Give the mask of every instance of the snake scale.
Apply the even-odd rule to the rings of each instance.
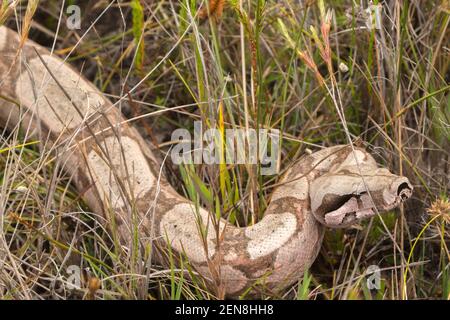
[[[152,242],[155,259],[163,263],[168,251],[184,256],[210,287],[216,289],[218,296],[237,297],[259,280],[267,290],[281,290],[293,284],[314,261],[321,247],[325,227],[342,228],[396,207],[411,195],[413,188],[407,178],[390,173],[386,168],[378,168],[373,157],[362,148],[345,145],[330,147],[305,156],[288,169],[274,191],[263,218],[254,225],[239,228],[222,219],[214,225],[211,214],[177,193],[161,173],[160,164],[150,146],[103,94],[77,72],[45,48],[29,40],[21,42],[18,33],[5,27],[0,27],[0,125],[11,129],[21,126],[28,134],[39,138],[41,148],[54,154],[56,160],[72,178],[73,183],[93,212],[102,213],[108,224],[118,230],[122,246],[130,247],[133,233],[137,230],[141,244]]]

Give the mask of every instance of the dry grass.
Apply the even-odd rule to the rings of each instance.
[[[399,210],[367,222],[363,227],[327,232],[321,253],[310,271],[298,284],[280,295],[266,298],[304,299],[407,299],[450,298],[449,210],[450,96],[449,1],[383,1],[383,20],[381,30],[365,28],[363,8],[355,6],[353,1],[321,1],[266,1],[260,0],[198,1],[194,6],[192,1],[82,1],[82,30],[67,30],[60,2],[41,0],[16,5],[15,11],[0,6],[0,21],[14,28],[19,24],[23,35],[49,47],[77,68],[114,101],[125,95],[119,106],[129,118],[145,115],[133,121],[149,141],[159,143],[162,155],[169,150],[171,130],[181,127],[191,129],[194,120],[201,119],[207,126],[277,128],[283,133],[281,158],[283,171],[307,150],[359,140],[383,163],[395,172],[408,176],[415,186],[414,198]],[[54,162],[51,153],[43,154],[25,131],[4,129],[0,142],[0,223],[0,296],[4,299],[94,298],[101,299],[141,298],[146,299],[215,299],[197,277],[186,278],[188,266],[164,268],[158,265],[145,266],[136,256],[120,247],[114,234],[105,229],[102,218],[90,212],[72,186],[60,163]],[[277,176],[261,176],[259,166],[233,166],[169,166],[168,174],[178,189],[208,208],[241,226],[260,220],[272,187],[277,181]],[[382,269],[381,288],[375,292],[367,289],[364,276],[367,266],[376,264]],[[80,289],[70,289],[65,284],[70,276],[70,265],[80,266],[84,271]],[[79,1],[65,1],[65,7]]]

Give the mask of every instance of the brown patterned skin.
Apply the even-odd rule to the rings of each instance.
[[[127,123],[121,114],[101,92],[58,58],[53,56],[44,48],[31,41],[26,41],[24,47],[19,50],[18,34],[4,27],[0,27],[0,96],[0,124],[12,128],[19,125],[40,140],[42,149],[51,151],[56,155],[55,160],[71,174],[75,185],[93,211],[103,213],[110,228],[118,228],[123,246],[130,247],[132,230],[137,225],[141,243],[151,241],[159,249],[156,257],[161,263],[169,245],[174,253],[183,253],[195,269],[220,296],[237,297],[257,281],[268,290],[282,290],[298,280],[315,259],[320,249],[325,226],[338,228],[345,227],[383,211],[390,210],[411,195],[412,187],[406,178],[393,175],[386,169],[378,169],[374,160],[365,150],[348,146],[334,146],[304,157],[288,170],[273,193],[264,218],[253,226],[238,228],[228,224],[225,220],[215,221],[207,211],[194,205],[175,191],[160,172],[160,166],[151,149],[135,129]]]

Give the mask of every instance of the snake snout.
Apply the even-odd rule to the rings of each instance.
[[[412,196],[413,187],[409,181],[408,178],[402,176],[398,176],[392,183],[390,189],[390,193],[395,196],[395,198],[394,203],[398,204],[401,202],[405,201]]]
[[[401,201],[404,201],[411,197],[413,188],[409,181],[401,181],[397,188],[397,195]]]
[[[409,182],[408,178],[401,176],[396,176],[394,174],[389,187],[383,190],[382,194],[379,196],[375,196],[376,200],[375,202],[378,208],[384,211],[390,210],[398,206],[412,196],[413,188],[412,184]]]

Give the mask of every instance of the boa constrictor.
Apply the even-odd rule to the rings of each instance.
[[[92,210],[104,214],[110,226],[117,228],[124,246],[130,246],[136,227],[142,243],[152,242],[157,249],[156,258],[162,261],[170,248],[172,253],[182,254],[202,277],[223,296],[236,297],[250,287],[259,278],[266,289],[277,290],[285,288],[300,278],[305,270],[310,267],[319,252],[325,227],[338,228],[346,227],[384,211],[393,209],[410,196],[413,189],[407,178],[395,175],[383,168],[378,168],[373,158],[365,150],[342,145],[324,149],[304,157],[287,171],[274,191],[263,219],[255,224],[244,228],[235,227],[222,219],[214,225],[212,215],[177,193],[160,173],[160,165],[148,144],[103,94],[74,70],[44,48],[29,40],[20,45],[18,33],[0,26],[0,65],[1,83],[0,116],[1,124],[10,128],[20,126],[39,138],[42,147],[53,152],[57,161],[73,178],[73,182]]]

